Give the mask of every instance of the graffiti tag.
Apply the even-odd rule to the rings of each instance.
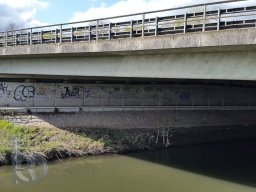
[[[0,83],[0,92],[1,92],[5,94],[7,93],[8,85],[7,83]]]
[[[62,98],[71,97],[75,97],[79,98],[80,94],[80,89],[78,88],[74,88],[70,89],[69,87],[63,87],[65,88],[65,92],[66,93],[62,94]]]
[[[91,90],[87,88],[85,88],[84,91],[84,97],[87,98],[91,95]]]
[[[36,94],[40,96],[47,94],[46,93],[47,87],[43,84],[39,84],[37,88]]]
[[[188,92],[184,92],[180,94],[180,99],[183,100],[189,100],[190,97],[190,93]]]
[[[14,95],[14,99],[17,101],[21,101],[23,102],[27,100],[27,98],[33,98],[35,94],[35,88],[32,86],[27,86],[22,85],[18,86],[15,90]]]

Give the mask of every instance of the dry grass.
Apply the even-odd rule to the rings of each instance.
[[[66,155],[73,156],[80,156],[84,155],[93,154],[104,153],[105,142],[99,141],[89,138],[83,134],[76,134],[58,129],[49,129],[33,127],[25,127],[13,125],[5,121],[0,120],[0,154],[3,156],[12,152],[13,146],[13,139],[17,137],[20,141],[19,148],[20,152],[29,154],[36,153],[42,153],[47,157],[51,154],[58,154],[66,156]]]

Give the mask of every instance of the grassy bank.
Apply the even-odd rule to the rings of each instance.
[[[14,138],[20,139],[19,150],[23,155],[29,155],[38,154],[43,155],[47,160],[55,159],[59,159],[74,156],[78,156],[93,155],[111,153],[116,153],[134,150],[150,149],[158,146],[157,138],[157,134],[155,130],[147,131],[149,130],[124,130],[102,129],[85,130],[82,132],[71,132],[55,128],[26,127],[14,125],[6,121],[0,120],[0,164],[11,164],[11,156],[13,149],[13,142]],[[158,145],[161,145],[160,141]]]
[[[2,163],[8,161],[13,148],[13,139],[17,137],[20,141],[19,147],[19,151],[24,154],[31,154],[36,153],[44,155],[48,159],[57,158],[61,158],[65,156],[79,156],[87,154],[93,154],[102,153],[107,150],[103,142],[94,140],[83,135],[76,134],[61,130],[57,129],[43,129],[35,127],[25,127],[13,125],[5,121],[0,120],[0,157],[2,159]]]

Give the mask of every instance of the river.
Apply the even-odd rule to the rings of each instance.
[[[48,174],[40,183],[33,185],[29,185],[15,184],[13,177],[13,166],[5,166],[0,168],[0,192],[7,192],[73,192],[144,192],[189,192],[193,191],[198,192],[256,192],[256,140],[248,140],[246,141],[238,141],[218,143],[194,145],[175,147],[168,149],[134,153],[122,155],[111,155],[73,159],[48,163]]]

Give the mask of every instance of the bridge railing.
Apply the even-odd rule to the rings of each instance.
[[[90,20],[79,22],[67,23],[22,29],[11,31],[0,32],[0,47],[23,45],[29,45],[55,43],[106,40],[125,38],[132,38],[150,36],[166,35],[180,33],[196,32],[201,31],[224,30],[226,29],[256,27],[256,2],[254,6],[235,7],[235,2],[245,1],[247,0],[229,0],[227,1],[207,3],[162,10],[112,17]]]
[[[233,98],[229,95],[223,95],[218,97],[208,96],[204,98],[197,96],[192,96],[188,97],[184,94],[184,98],[159,95],[160,96],[148,96],[144,95],[138,96],[91,96],[87,98],[83,96],[74,96],[65,98],[58,96],[54,95],[36,97],[28,97],[25,101],[19,102],[16,101],[10,102],[6,106],[3,101],[0,106],[0,110],[7,107],[22,107],[31,108],[35,107],[39,108],[48,107],[92,107],[106,108],[110,107],[117,108],[127,108],[132,107],[145,108],[152,107],[167,108],[165,107],[178,108],[183,107],[192,109],[201,107],[206,108],[211,108],[222,109],[230,107],[231,108],[242,107],[248,109],[256,107],[256,97],[250,93],[250,95],[245,98],[236,96]]]

